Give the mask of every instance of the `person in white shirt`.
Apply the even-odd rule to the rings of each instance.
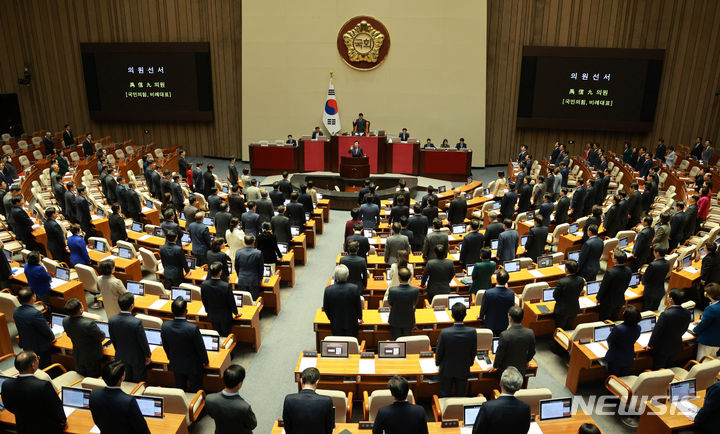
[[[227,243],[229,248],[227,253],[230,258],[235,258],[236,251],[245,247],[244,237],[245,235],[241,228],[239,226],[240,220],[236,217],[232,217],[230,221],[230,227],[226,230],[225,235],[225,239]],[[233,259],[232,263],[233,271],[235,271],[235,262]]]

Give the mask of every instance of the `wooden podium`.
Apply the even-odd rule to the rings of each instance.
[[[341,177],[349,179],[367,179],[370,174],[369,158],[367,156],[359,157],[342,156],[341,159],[339,172]]]

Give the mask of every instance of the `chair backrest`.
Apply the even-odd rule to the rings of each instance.
[[[533,263],[533,259],[528,257],[521,257],[516,259],[518,259],[519,260],[519,264],[521,269],[526,269],[530,267]]]
[[[698,166],[694,166],[690,169],[688,177],[692,179],[693,178],[696,176],[700,169],[700,167]]]
[[[134,316],[142,321],[143,327],[148,328],[158,328],[158,329],[162,327],[163,321],[161,318],[144,314],[138,313]]]
[[[255,303],[250,292],[246,291],[235,291],[238,292],[242,297],[242,302],[243,306],[245,306],[254,305]]]
[[[569,224],[565,223],[556,226],[554,230],[552,236],[554,244],[555,243],[557,243],[560,236],[564,234],[567,234],[569,229]]]
[[[607,255],[611,252],[618,246],[619,242],[618,238],[611,238],[604,240],[604,247],[601,259],[607,259]]]
[[[178,388],[161,387],[151,386],[152,387],[147,387],[143,393],[143,396],[149,396],[162,397],[164,401],[164,412],[176,414],[185,414],[188,425],[190,423],[189,410],[189,403],[183,390]]]
[[[86,377],[80,382],[80,387],[93,390],[96,389],[100,389],[106,387],[106,383],[100,378]]]
[[[584,227],[584,225],[588,218],[586,215],[585,217],[581,217],[577,219],[575,223],[577,224],[579,229]]]
[[[685,171],[689,166],[689,160],[682,160],[679,165],[678,168],[679,171]]]
[[[570,334],[572,341],[578,341],[582,339],[588,339],[593,337],[593,332],[594,328],[606,324],[600,320],[595,322],[578,324],[576,328]]]
[[[7,322],[14,322],[13,312],[16,307],[20,306],[18,299],[13,295],[9,293],[5,292],[0,292],[0,312],[4,314]]]
[[[12,138],[11,134],[7,133],[4,133],[0,136],[3,142],[7,142]]]
[[[694,301],[690,300],[681,304],[681,307],[685,309],[690,309],[690,308],[694,309],[696,305],[696,304]]]
[[[465,398],[449,397],[451,398],[446,398],[441,402],[442,420],[449,420],[453,419],[462,421],[464,417],[464,406],[469,405],[480,405],[488,401],[483,397],[473,397]]]
[[[384,389],[380,390],[376,390],[371,393],[368,399],[369,417],[369,421],[374,421],[375,418],[379,409],[388,405],[391,405],[395,400],[390,391],[391,390]],[[407,400],[409,403],[414,404],[414,397],[411,389],[408,393]]]
[[[158,261],[153,252],[143,247],[140,247],[139,250],[142,260],[142,269],[154,273],[157,271],[158,265]]]
[[[708,359],[700,363],[693,365],[685,379],[696,378],[696,390],[702,390],[706,389],[715,383],[716,376],[720,373],[720,360],[716,359]]]
[[[418,335],[416,336],[406,336],[400,337],[395,340],[398,342],[406,342],[406,354],[418,354],[424,352],[431,351],[431,345],[429,337],[426,335]]]
[[[442,306],[444,307],[448,307],[449,300],[449,295],[447,294],[439,294],[434,296],[431,302],[431,306],[434,307],[438,307]]]
[[[553,260],[553,264],[558,264],[562,263],[565,258],[565,254],[562,252],[555,252],[557,253],[553,253],[549,256],[552,256]]]
[[[112,165],[116,164],[116,160],[114,155],[110,153],[106,156],[106,158],[108,163],[112,164]]]
[[[94,143],[95,150],[97,151],[101,149],[102,149],[102,143],[98,141]]]
[[[155,295],[159,296],[166,295],[170,295],[165,289],[162,283],[152,280],[142,280],[139,282],[144,284],[144,293],[147,295]]]
[[[48,272],[49,273],[53,275],[56,273],[56,269],[59,265],[60,264],[56,261],[52,259],[46,257],[42,257],[42,262],[44,266]]]
[[[128,146],[125,147],[125,151],[127,155],[134,155],[135,153],[133,147],[128,145]]]
[[[43,155],[41,151],[40,150],[36,150],[34,151],[33,152],[33,156],[36,161],[39,161],[43,159]]]
[[[82,317],[93,320],[94,321],[102,321],[102,317],[100,315],[93,313],[85,311],[82,313]]]
[[[4,144],[2,147],[3,153],[8,154],[12,154],[13,152],[13,147],[8,144]]]
[[[93,267],[81,264],[74,265],[78,275],[78,278],[82,283],[85,290],[90,292],[97,293],[99,292],[97,286],[98,277]]]
[[[125,159],[125,154],[122,149],[117,149],[115,152],[117,159],[121,160]]]
[[[637,233],[635,231],[631,230],[618,231],[615,237],[616,238],[618,239],[625,238],[628,240],[628,243],[633,243]]]
[[[674,270],[679,254],[675,252],[667,256],[666,257],[667,262],[668,261],[670,266],[668,274],[669,277],[670,273]]]
[[[21,140],[17,142],[20,149],[28,149],[28,144],[26,140]]]
[[[636,381],[633,385],[632,397],[642,397],[637,400],[637,405],[655,396],[663,396],[667,394],[668,386],[674,377],[674,373],[668,369],[663,369],[656,371],[644,372],[639,375]]]
[[[163,159],[164,156],[163,151],[161,148],[156,148],[154,152],[155,152],[155,157],[160,160]]]
[[[360,354],[360,346],[358,342],[357,338],[353,337],[337,336],[328,336],[323,339],[323,341],[336,342],[348,342],[348,354]]]
[[[549,288],[548,282],[538,282],[534,283],[526,284],[522,292],[521,299],[521,303],[532,300],[542,300],[543,290]]]
[[[540,400],[548,399],[552,399],[552,393],[549,389],[545,388],[537,388],[533,389],[521,389],[515,392],[514,396],[519,400],[527,403],[530,407],[531,411],[531,415],[535,415],[539,414],[539,406]]]
[[[490,350],[492,346],[493,334],[492,330],[485,328],[476,328],[477,336],[477,350]]]
[[[70,157],[73,162],[79,162],[80,160],[79,154],[75,151],[73,151],[70,153]]]
[[[22,155],[19,157],[19,161],[23,168],[29,167],[30,166],[30,162],[26,155]]]
[[[347,396],[344,391],[330,390],[320,389],[316,389],[315,391],[318,395],[329,396],[332,400],[333,406],[335,410],[335,423],[347,423]]]

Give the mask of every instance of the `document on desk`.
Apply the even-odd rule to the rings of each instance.
[[[694,274],[699,272],[700,270],[692,266],[688,266],[690,267],[685,267],[683,270],[690,273]]]
[[[493,366],[491,363],[487,363],[484,359],[477,358],[478,363],[482,370],[483,371],[488,371],[492,370]]]
[[[50,285],[52,289],[54,289],[68,282],[64,280],[56,278],[52,278]]]
[[[63,410],[65,414],[66,417],[69,417],[76,409],[75,407],[63,406]]]
[[[148,305],[148,309],[156,310],[160,310],[169,302],[168,300],[158,299],[149,306]]]
[[[204,304],[198,311],[198,315],[205,316],[207,316],[207,314]]]
[[[150,234],[146,234],[141,236],[137,239],[143,241],[148,239],[152,237],[151,236]]]
[[[434,311],[435,316],[437,321],[440,322],[450,322],[451,320],[449,316],[447,311],[443,310],[444,311]]]
[[[536,422],[531,422],[530,425],[528,432],[528,434],[543,434],[543,432],[538,423]]]
[[[693,334],[688,331],[687,331],[682,335],[681,339],[683,340],[687,340],[692,339],[696,336]]]
[[[419,361],[421,369],[423,374],[436,374],[439,372],[438,368],[435,363],[435,358],[420,358]]]
[[[380,312],[381,322],[384,323],[388,323],[389,321],[389,312]]]
[[[113,261],[117,259],[118,259],[118,257],[114,255],[110,255],[102,259],[105,260],[113,260]]]
[[[97,425],[93,425],[93,426],[89,431],[89,433],[98,434],[102,433],[101,432]]]
[[[149,212],[153,210],[154,209],[143,206],[141,210],[142,214],[143,213]]]
[[[449,284],[450,287],[457,287],[458,285],[457,281],[454,279],[452,279]]]
[[[542,278],[546,276],[541,272],[538,270],[528,270],[528,271],[532,276],[538,278]]]
[[[626,289],[624,293],[624,295],[626,298],[630,298],[637,297],[637,294],[631,290],[630,289]]]
[[[596,342],[591,342],[593,343],[586,344],[586,347],[598,357],[600,358],[604,358],[606,353],[607,353],[607,348],[600,343]]]
[[[581,308],[590,308],[596,306],[597,303],[595,302],[591,299],[587,297],[580,297],[579,299],[579,303]]]
[[[459,261],[460,257],[460,254],[458,253],[453,253],[455,254],[450,254],[450,256],[454,259],[452,260]]]
[[[299,371],[301,372],[308,368],[315,367],[316,367],[318,359],[317,357],[302,357],[300,362]]]
[[[689,401],[683,400],[674,402],[675,407],[679,409],[682,414],[686,416],[689,420],[694,421],[696,415],[699,410],[697,406]]]
[[[149,344],[149,348],[151,353],[152,355],[152,352],[157,348],[162,346],[159,345],[155,345]]]
[[[460,434],[472,434],[473,427],[471,426],[467,426],[469,427],[460,427]]]
[[[375,374],[375,359],[359,359],[358,372],[360,374]]]
[[[564,272],[566,272],[565,264],[561,264],[556,266]]]
[[[645,332],[640,335],[636,342],[643,347],[647,347],[652,333],[650,332]]]

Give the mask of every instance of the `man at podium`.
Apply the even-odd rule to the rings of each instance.
[[[369,130],[370,122],[364,119],[363,113],[359,113],[358,118],[353,123],[353,134],[358,135],[365,136]]]
[[[364,155],[363,149],[359,147],[359,142],[356,140],[353,145],[348,151],[349,154],[353,157],[363,157]]]

